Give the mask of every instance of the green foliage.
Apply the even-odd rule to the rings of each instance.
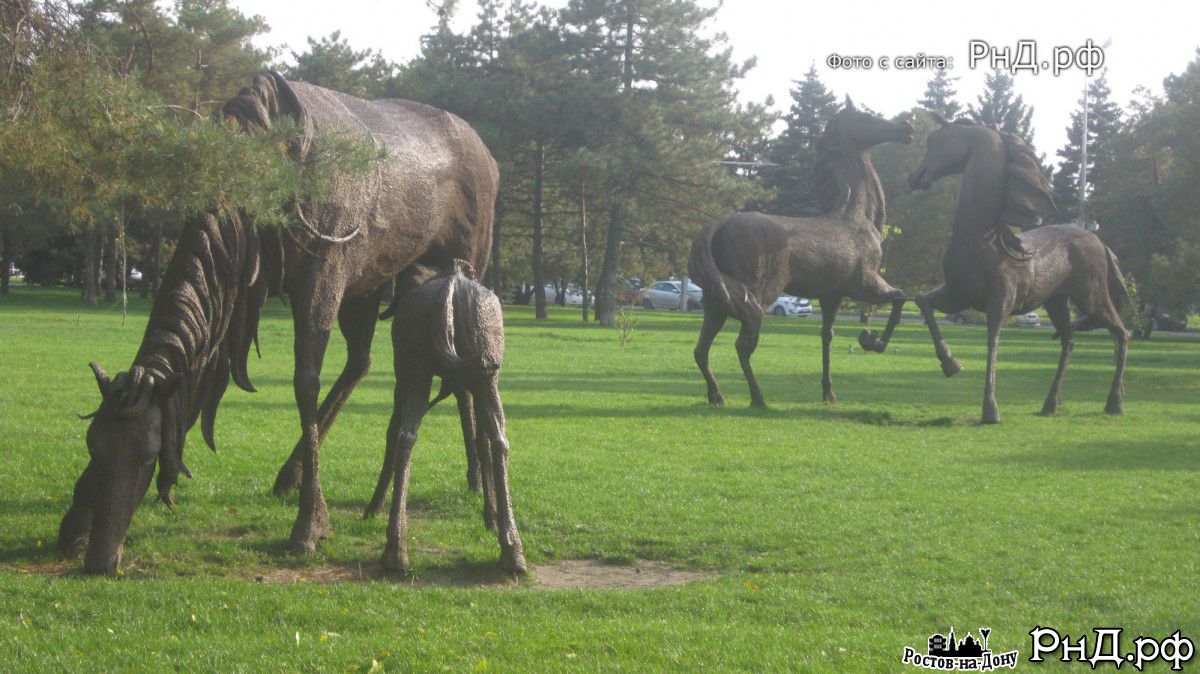
[[[1120,130],[1122,122],[1122,111],[1119,105],[1111,99],[1111,90],[1107,84],[1106,72],[1088,85],[1088,172],[1089,194],[1094,191],[1094,187],[1114,161],[1112,138]],[[1061,160],[1052,178],[1055,201],[1059,209],[1068,220],[1079,216],[1079,189],[1080,167],[1082,160],[1083,118],[1082,109],[1071,114],[1071,124],[1067,130],[1068,137],[1067,144],[1056,152]],[[1084,103],[1080,99],[1080,109]]]
[[[811,66],[803,80],[797,81],[791,91],[792,104],[784,120],[787,125],[778,137],[769,141],[766,156],[775,166],[765,168],[761,173],[764,186],[773,191],[773,198],[763,209],[771,213],[797,217],[820,215],[821,206],[814,188],[817,155],[817,144],[829,119],[839,108],[837,100],[820,79],[815,66]]]
[[[961,109],[961,105],[955,98],[957,92],[953,87],[955,82],[958,78],[952,77],[943,69],[938,69],[928,82],[924,97],[919,101],[919,105],[929,111],[938,113],[947,120],[953,120]]]
[[[979,96],[975,105],[969,106],[969,115],[977,122],[992,126],[1020,137],[1028,142],[1032,143],[1032,119],[1033,107],[1024,103],[1022,96],[1015,93],[1013,76],[1005,71],[997,69],[985,76],[984,90]]]
[[[1102,171],[1096,183],[1093,211],[1101,226],[1101,235],[1120,257],[1123,270],[1137,277],[1143,301],[1151,308],[1161,308],[1174,315],[1186,315],[1200,300],[1200,193],[1195,186],[1200,183],[1200,58],[1191,62],[1182,73],[1168,77],[1164,83],[1165,99],[1150,99],[1134,107],[1130,118],[1112,138],[1112,163]]]

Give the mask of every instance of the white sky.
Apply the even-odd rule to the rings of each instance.
[[[924,54],[952,56],[960,103],[974,102],[987,68],[968,69],[968,40],[981,39],[1001,48],[1026,38],[1038,42],[1038,61],[1050,59],[1055,45],[1081,46],[1089,37],[1098,45],[1112,39],[1105,61],[1116,102],[1126,105],[1139,84],[1159,93],[1164,76],[1182,71],[1199,47],[1200,4],[1188,0],[1157,9],[1156,4],[1102,1],[1014,0],[986,5],[969,1],[925,0],[921,2],[801,2],[797,0],[726,0],[710,29],[726,33],[738,61],[757,55],[758,65],[738,87],[743,100],[759,101],[773,95],[777,109],[786,110],[792,80],[800,78],[814,62],[824,82],[841,96],[847,95],[887,115],[912,107],[922,94],[931,71],[831,70],[824,62],[831,53],[879,57]],[[234,0],[245,13],[263,15],[273,30],[262,43],[303,52],[307,36],[322,36],[339,29],[355,48],[373,48],[393,61],[404,62],[419,52],[419,39],[436,20],[424,0]],[[1016,89],[1033,107],[1036,149],[1050,159],[1065,140],[1065,129],[1082,93],[1083,73],[1074,70],[1056,77],[1049,72],[1017,75]],[[474,0],[462,0],[454,25],[464,29],[473,23],[476,9]],[[541,0],[545,5],[560,6],[567,0]]]

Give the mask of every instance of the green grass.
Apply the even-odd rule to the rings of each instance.
[[[87,361],[96,359],[113,372],[129,366],[149,307],[137,301],[124,328],[115,311],[83,309],[74,294],[18,288],[0,301],[0,660],[13,670],[366,670],[374,661],[386,671],[700,670],[897,670],[904,646],[921,647],[931,632],[992,626],[992,648],[1029,650],[1027,631],[1045,624],[1076,635],[1098,626],[1125,626],[1128,636],[1200,635],[1197,586],[1200,356],[1194,344],[1157,338],[1131,347],[1125,418],[1101,414],[1112,372],[1112,343],[1105,334],[1081,335],[1065,385],[1062,415],[1037,417],[1059,350],[1047,331],[1011,328],[1002,335],[998,394],[1004,423],[979,427],[984,331],[978,326],[944,328],[967,371],[945,381],[921,325],[903,323],[886,355],[847,352],[860,325],[843,317],[832,357],[837,406],[820,403],[818,321],[769,318],[754,362],[771,409],[752,412],[733,349],[734,322],[719,338],[712,357],[730,407],[710,410],[691,356],[699,316],[641,312],[632,343],[620,348],[615,331],[581,326],[575,311],[556,310],[549,322],[537,323],[525,307],[507,310],[507,355],[501,384],[510,424],[512,483],[517,515],[531,565],[576,558],[651,559],[718,574],[709,580],[653,590],[545,590],[530,580],[515,588],[413,586],[389,582],[257,583],[254,576],[282,567],[310,573],[331,565],[375,564],[384,540],[384,522],[357,516],[374,483],[390,408],[391,362],[387,326],[380,327],[372,372],[355,393],[324,446],[321,465],[335,533],[312,559],[298,560],[283,553],[297,501],[268,496],[276,469],[295,443],[298,426],[291,390],[291,328],[285,309],[272,302],[262,328],[263,359],[250,364],[258,394],[230,390],[217,421],[218,455],[192,433],[185,458],[197,478],[179,485],[176,513],[146,499],[129,532],[123,579],[96,579],[63,572],[50,549],[74,480],[86,462],[83,414],[99,402]],[[493,578],[498,546],[481,524],[479,498],[465,489],[463,452],[452,405],[442,405],[426,421],[414,455],[409,550],[416,574],[472,581]],[[328,385],[342,364],[344,350],[335,339],[323,379]]]

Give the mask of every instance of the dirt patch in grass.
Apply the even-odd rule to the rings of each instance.
[[[432,569],[413,574],[389,574],[377,563],[327,565],[310,567],[274,569],[257,574],[253,580],[264,583],[332,583],[380,580],[417,587],[485,587],[503,589],[525,586],[540,589],[640,589],[679,585],[716,576],[715,572],[678,569],[660,561],[638,560],[628,564],[616,564],[589,559],[585,560],[567,560],[533,566],[531,576],[517,577],[500,571],[494,564],[458,566]]]
[[[538,586],[547,589],[588,588],[638,589],[680,585],[717,576],[716,572],[677,569],[665,563],[651,560],[637,560],[630,564],[613,564],[595,560],[565,560],[555,563],[536,566],[534,570]]]
[[[262,569],[241,575],[247,580],[265,584],[298,583],[324,584],[381,581],[416,587],[454,587],[508,589],[520,587],[549,590],[570,589],[645,589],[681,585],[718,576],[717,572],[679,569],[663,562],[651,560],[636,560],[630,563],[611,563],[593,559],[565,560],[533,566],[529,576],[519,577],[503,572],[492,562],[468,563],[429,569],[417,573],[401,574],[387,572],[376,561],[338,563],[308,566]],[[78,564],[66,561],[9,566],[18,573],[63,577],[79,574]]]

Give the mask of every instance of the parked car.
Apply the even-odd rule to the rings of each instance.
[[[583,294],[581,289],[571,283],[567,287],[565,293],[565,305],[581,306],[583,303]],[[545,291],[546,303],[553,304],[557,303],[558,294],[556,289],[553,284],[545,284]],[[594,305],[594,297],[589,297],[589,299]]]
[[[800,298],[788,295],[781,295],[768,307],[767,312],[776,316],[795,316],[804,317],[811,316],[812,312],[812,308],[810,300],[806,298]]]
[[[646,309],[678,309],[680,304],[681,282],[673,280],[654,282],[643,296],[639,305]],[[701,288],[689,281],[687,306],[688,310],[697,310],[703,307],[703,292]]]
[[[1040,316],[1035,312],[1030,312],[1016,317],[1016,324],[1020,326],[1029,326],[1027,327],[1039,326],[1041,322]]]
[[[955,325],[978,324],[982,324],[986,323],[986,317],[983,313],[971,309],[967,309],[953,314],[946,314],[946,319],[952,321]]]

